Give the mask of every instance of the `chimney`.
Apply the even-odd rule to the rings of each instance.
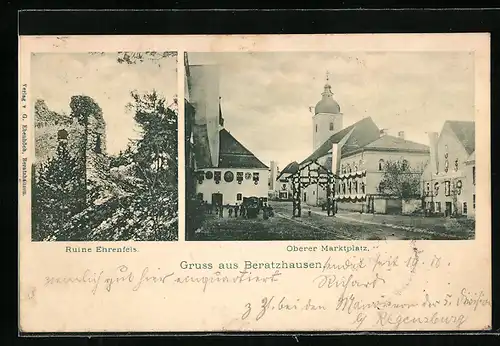
[[[430,162],[432,173],[433,174],[437,174],[439,170],[438,154],[437,149],[438,136],[439,136],[437,132],[429,132],[429,136],[430,156]]]
[[[341,146],[337,143],[332,143],[332,166],[330,167],[333,173],[334,171],[335,175],[339,170],[341,155]]]
[[[398,137],[401,139],[405,139],[405,136],[404,131],[399,131],[398,133]]]

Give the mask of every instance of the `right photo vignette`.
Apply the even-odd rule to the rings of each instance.
[[[355,240],[466,240],[475,238],[475,105],[474,54],[468,51],[412,51],[340,52],[184,52],[185,82],[185,240],[190,241]]]

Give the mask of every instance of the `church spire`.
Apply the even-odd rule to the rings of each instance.
[[[333,94],[331,90],[331,86],[329,83],[329,75],[330,75],[329,71],[326,71],[326,82],[324,88],[324,92],[322,93],[323,99],[327,98],[332,96]]]

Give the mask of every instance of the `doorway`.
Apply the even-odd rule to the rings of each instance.
[[[452,203],[450,202],[446,202],[445,205],[445,215],[446,217],[451,216],[452,212]]]
[[[222,205],[223,201],[223,194],[219,193],[213,193],[212,196],[212,205]]]

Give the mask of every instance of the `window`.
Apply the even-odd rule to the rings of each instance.
[[[95,146],[95,153],[100,154],[102,153],[101,142],[101,134],[97,134]]]
[[[473,194],[473,209],[477,208],[476,207],[476,196],[477,195]]]
[[[472,175],[473,185],[476,185],[476,183],[475,180],[476,182],[475,176],[476,176],[475,172],[476,174],[475,166],[473,166],[472,169]]]
[[[315,195],[315,191],[313,190],[312,194]]]
[[[439,213],[441,212],[441,202],[435,202],[435,211]]]
[[[363,182],[361,182],[361,193],[364,194],[365,194],[365,183]]]
[[[242,193],[238,193],[236,197],[236,199],[237,201],[241,201],[242,199]]]
[[[330,122],[329,126],[329,130],[332,131],[334,130],[334,126],[333,122]]]
[[[315,132],[318,132],[318,126],[316,123],[315,128]]]
[[[354,193],[357,194],[358,192],[358,183],[356,180],[354,183]]]
[[[445,196],[450,196],[450,181],[445,181]]]
[[[428,181],[426,184],[426,195],[430,195],[430,184]]]
[[[379,162],[379,171],[382,171],[383,169],[384,164],[384,160],[382,159],[380,159]]]
[[[303,202],[306,202],[306,196],[307,198],[306,192],[304,192],[303,197]]]
[[[464,215],[467,215],[467,202],[463,202],[463,209],[462,211]]]

